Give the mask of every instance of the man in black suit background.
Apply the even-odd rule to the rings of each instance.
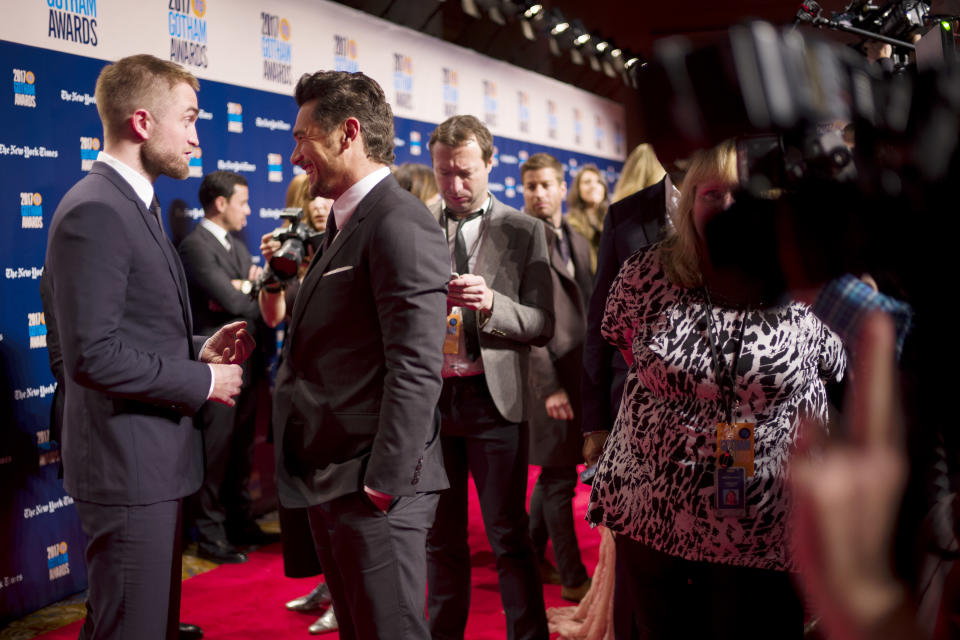
[[[89,581],[88,614],[80,638],[154,639],[177,638],[180,588],[180,523],[182,498],[198,489],[203,475],[201,436],[189,418],[209,399],[230,405],[241,387],[241,366],[253,346],[242,322],[229,325],[207,340],[193,335],[186,283],[178,256],[163,231],[153,184],[159,175],[187,178],[189,157],[197,144],[197,79],[179,66],[146,54],[125,58],[103,68],[94,91],[104,130],[104,149],[88,174],[68,191],[58,206],[51,225],[46,259],[63,356],[66,393],[62,449],[65,489],[73,497],[88,543],[86,554]]]
[[[578,479],[576,467],[581,460],[582,441],[579,420],[581,412],[580,391],[583,342],[586,330],[586,309],[592,288],[592,281],[589,243],[562,218],[562,205],[567,193],[562,164],[548,153],[535,153],[520,167],[526,213],[542,220],[550,258],[555,322],[554,336],[547,345],[531,348],[529,382],[530,404],[530,463],[541,467],[530,501],[530,531],[539,562],[542,581],[562,584],[561,597],[578,603],[589,589],[591,582],[581,558],[574,525],[573,500]],[[552,543],[557,570],[544,558],[548,538]]]
[[[255,435],[257,383],[265,377],[265,364],[262,349],[256,349],[253,355],[244,365],[244,383],[234,407],[211,403],[204,406],[197,417],[198,426],[202,427],[206,457],[205,478],[200,490],[187,501],[188,521],[195,525],[198,538],[198,555],[217,562],[243,562],[248,558],[233,544],[261,544],[267,539],[256,523],[251,513],[252,501],[246,487],[253,465],[253,448]],[[212,333],[232,321],[245,320],[252,335],[265,338],[257,302],[250,292],[260,270],[253,262],[245,243],[231,235],[242,230],[250,213],[248,183],[242,175],[227,171],[217,171],[205,175],[198,189],[198,197],[205,216],[179,246],[179,252],[187,278],[194,324],[200,334]]]
[[[287,507],[308,506],[310,523],[338,619],[340,638],[429,638],[424,612],[426,584],[425,537],[437,505],[437,492],[447,487],[441,456],[437,404],[440,392],[449,259],[442,232],[421,202],[398,185],[388,169],[393,159],[393,117],[380,85],[362,73],[323,71],[302,76],[294,92],[299,109],[293,132],[296,144],[290,161],[306,170],[313,195],[334,199],[322,253],[313,259],[296,297],[275,390],[274,421],[280,501]]]

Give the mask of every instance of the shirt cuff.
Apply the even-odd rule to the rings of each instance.
[[[214,389],[215,383],[215,374],[214,370],[213,365],[208,363],[208,367],[210,368],[211,378],[210,384],[206,398],[209,400],[212,395]]]

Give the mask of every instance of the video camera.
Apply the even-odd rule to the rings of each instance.
[[[255,286],[254,291],[258,292],[260,288],[281,284],[296,276],[309,247],[315,255],[322,244],[323,234],[309,227],[303,220],[303,212],[301,208],[285,208],[279,216],[287,223],[272,231],[272,239],[281,243],[279,250],[274,253]]]
[[[927,276],[912,253],[926,215],[933,216],[956,208],[952,186],[960,175],[960,72],[956,67],[886,76],[851,49],[794,29],[781,30],[768,23],[754,22],[733,27],[724,41],[696,50],[683,37],[657,41],[653,58],[638,78],[642,115],[658,157],[668,161],[736,136],[739,140],[739,174],[743,188],[733,207],[707,224],[707,241],[715,267],[728,267],[763,282],[761,289],[768,294],[818,284],[845,272],[888,271],[915,281]],[[837,128],[852,122],[857,143],[852,151],[844,144]],[[773,189],[782,193],[776,200],[760,196]]]

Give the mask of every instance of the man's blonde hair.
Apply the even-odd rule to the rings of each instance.
[[[146,108],[158,115],[166,108],[168,92],[180,83],[186,83],[195,90],[199,91],[199,83],[196,77],[179,65],[147,54],[141,54],[123,58],[103,68],[97,80],[95,94],[97,107],[107,138],[119,135],[128,120],[137,109]]]

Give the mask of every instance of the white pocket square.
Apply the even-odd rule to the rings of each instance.
[[[354,268],[353,266],[344,266],[346,267],[341,267],[324,273],[322,277],[327,277],[339,273],[343,272],[348,271]]]

